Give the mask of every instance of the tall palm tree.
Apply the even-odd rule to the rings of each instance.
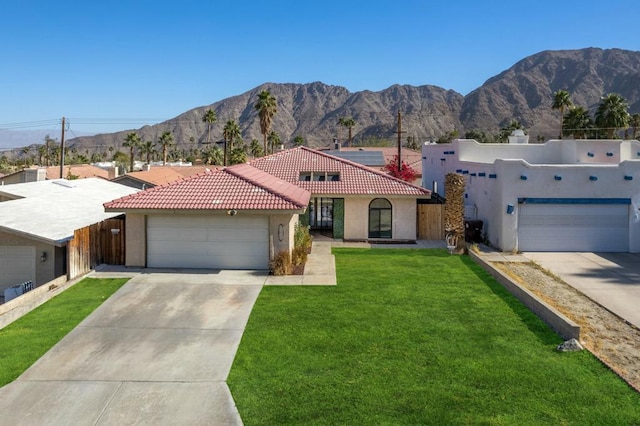
[[[223,138],[225,142],[224,153],[225,158],[224,165],[227,165],[227,152],[231,153],[233,149],[233,144],[235,140],[241,137],[241,130],[238,123],[233,119],[228,120],[223,129]]]
[[[571,108],[573,105],[572,101],[571,101],[569,92],[563,90],[559,90],[554,93],[554,97],[552,107],[552,109],[560,109],[560,133],[559,138],[562,139],[563,137],[563,124],[564,114],[565,108]]]
[[[123,144],[124,147],[128,147],[129,149],[130,166],[129,170],[130,172],[134,170],[135,152],[141,145],[142,141],[139,135],[135,132],[131,132],[126,135],[125,140]]]
[[[281,143],[281,139],[279,135],[279,134],[274,131],[271,131],[268,136],[269,145],[271,149],[271,153],[275,153],[275,147]]]
[[[155,143],[152,141],[143,141],[140,147],[140,153],[146,155],[146,163],[150,165],[151,159],[151,158],[155,152]]]
[[[277,99],[266,90],[262,90],[258,96],[258,100],[254,106],[258,113],[260,120],[260,127],[264,142],[264,152],[267,153],[267,139],[269,132],[270,134],[272,119],[277,112]]]
[[[347,128],[349,136],[348,137],[348,146],[351,146],[352,138],[352,129],[356,124],[355,120],[351,117],[340,117],[338,124],[343,126]]]
[[[576,139],[582,139],[586,137],[589,131],[593,126],[593,121],[588,111],[583,107],[579,106],[570,109],[567,114],[563,118],[563,133],[571,135]]]
[[[167,154],[168,150],[173,144],[173,136],[171,132],[169,131],[165,131],[160,137],[158,141],[158,145],[160,146],[162,150],[163,160],[163,165],[166,165],[167,159]]]
[[[210,139],[211,125],[217,121],[217,116],[215,111],[211,109],[208,109],[203,116],[202,119],[203,122],[207,123],[207,142],[205,143],[209,144],[210,143]]]
[[[606,130],[607,136],[609,139],[613,139],[615,134],[618,129],[628,127],[630,119],[630,116],[628,112],[628,105],[622,96],[614,93],[610,93],[601,99],[601,101],[595,113],[595,125],[601,130]]]

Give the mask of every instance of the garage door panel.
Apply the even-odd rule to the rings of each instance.
[[[152,267],[231,269],[268,269],[269,254],[268,235],[268,217],[256,215],[250,216],[194,216],[169,215],[165,216],[149,216],[147,227],[147,265]]]
[[[177,241],[181,240],[200,241],[204,242],[207,241],[207,234],[206,230],[197,228],[170,228],[164,227],[162,228],[150,228],[148,238],[152,241]]]
[[[523,251],[590,251],[613,252],[627,252],[629,247],[628,218],[628,205],[567,204],[522,204],[519,209],[518,228],[518,250]]]

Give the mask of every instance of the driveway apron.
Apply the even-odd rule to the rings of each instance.
[[[208,424],[242,424],[226,382],[237,349],[252,308],[266,279],[265,271],[195,271],[191,273],[167,272],[137,273],[132,279],[17,379],[0,390],[0,410],[3,424],[20,425],[45,425]]]

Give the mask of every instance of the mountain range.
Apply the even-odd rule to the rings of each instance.
[[[461,135],[474,129],[494,136],[513,119],[518,120],[534,140],[558,137],[560,122],[559,112],[551,108],[554,93],[559,90],[568,90],[574,103],[595,112],[602,96],[616,92],[628,102],[630,113],[640,112],[640,52],[617,49],[586,48],[578,50],[544,51],[525,58],[503,72],[489,79],[480,87],[465,96],[455,91],[431,85],[394,85],[384,90],[351,92],[345,88],[317,82],[305,84],[265,83],[242,94],[192,109],[162,123],[126,131],[69,139],[69,146],[92,151],[103,151],[109,146],[121,147],[127,133],[134,130],[145,140],[156,141],[164,131],[171,131],[179,147],[195,147],[207,141],[207,125],[201,120],[206,110],[213,109],[218,117],[211,129],[211,141],[221,141],[224,124],[231,119],[238,120],[244,141],[262,140],[258,116],[254,106],[260,92],[265,89],[277,98],[277,112],[273,119],[272,128],[286,144],[300,134],[310,146],[329,146],[335,137],[344,142],[347,138],[347,130],[337,124],[340,117],[353,117],[356,123],[353,132],[354,140],[364,143],[382,139],[396,139],[397,115],[401,113],[403,137],[414,136],[418,141],[433,140],[455,129]],[[460,64],[461,72],[474,72],[473,64]]]

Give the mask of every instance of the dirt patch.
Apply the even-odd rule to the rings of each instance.
[[[612,313],[546,270],[542,269],[536,263],[502,262],[494,262],[492,264],[570,319],[581,326],[581,343],[591,352],[633,387],[640,392],[640,330]]]

